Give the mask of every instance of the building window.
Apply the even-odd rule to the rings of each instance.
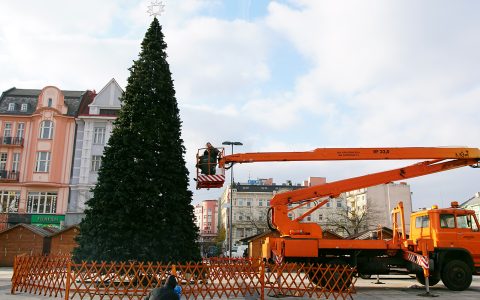
[[[8,106],[8,111],[14,111],[15,109],[15,103],[9,103]]]
[[[28,104],[24,103],[25,104],[21,104],[21,110],[22,112],[26,112],[28,107]]]
[[[311,216],[307,216],[306,220],[310,222],[311,220]]]
[[[243,238],[244,236],[244,229],[242,228],[237,228],[236,233],[236,237],[238,237]]]
[[[20,192],[18,191],[0,191],[0,213],[11,212],[18,212],[18,208],[20,199]]]
[[[323,220],[323,216],[324,215],[320,214],[318,216],[319,221]]]
[[[13,155],[12,172],[18,172],[19,170],[20,154],[21,153],[14,153]]]
[[[44,120],[46,121],[41,122],[40,131],[40,139],[50,139],[52,138],[53,128],[53,122],[48,120]]]
[[[22,139],[24,137],[25,123],[18,123],[17,126],[16,136],[20,139]]]
[[[36,167],[35,171],[38,172],[49,172],[50,158],[50,152],[37,152],[37,156]]]
[[[337,208],[341,208],[342,207],[342,203],[339,199],[339,201],[337,201]]]
[[[326,203],[326,207],[329,208],[331,206],[330,201],[332,200],[330,200]]]
[[[101,144],[103,145],[105,141],[105,127],[95,127],[94,130],[94,136],[93,143],[96,144]]]
[[[238,199],[238,206],[243,206],[243,202],[244,204],[243,200],[244,199]]]
[[[52,101],[53,103],[52,99],[53,98],[48,98],[48,107],[52,107]]]
[[[262,207],[263,205],[263,201],[261,200],[259,200],[259,207]]]
[[[94,155],[93,157],[92,155],[91,167],[91,171],[94,172],[98,172],[101,166],[102,156]]]
[[[29,192],[28,194],[27,209],[27,213],[34,213],[47,214],[56,213],[57,192]]]
[[[247,199],[246,204],[246,206],[251,206],[251,202],[250,199]]]
[[[4,128],[4,134],[3,134],[5,138],[11,137],[12,133],[12,124],[10,123],[5,123]]]
[[[6,152],[2,152],[1,154],[0,152],[0,171],[5,171],[6,169],[7,157],[8,157]]]

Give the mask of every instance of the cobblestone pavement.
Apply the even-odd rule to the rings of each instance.
[[[390,275],[388,276],[381,276],[379,281],[384,284],[375,284],[377,278],[373,278],[368,280],[358,279],[355,286],[358,292],[352,296],[356,300],[375,300],[386,299],[390,300],[401,299],[429,299],[419,294],[425,294],[425,288],[417,284],[416,280],[406,276],[396,276]],[[454,292],[447,289],[441,282],[430,289],[431,294],[437,295],[439,299],[453,299],[480,300],[480,276],[475,276],[472,285],[468,290],[460,292]],[[10,294],[11,285],[10,281],[12,274],[12,268],[0,268],[0,300],[21,300],[62,299],[62,298],[47,297],[22,293],[14,295]],[[305,300],[310,298],[292,297],[284,297],[272,295],[266,295],[265,299]],[[247,298],[232,298],[235,299],[256,299],[251,297]]]

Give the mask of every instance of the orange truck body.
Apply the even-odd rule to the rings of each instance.
[[[345,192],[399,180],[417,177],[467,166],[478,167],[480,159],[480,149],[461,147],[428,147],[384,148],[321,148],[304,152],[279,152],[234,154],[220,157],[218,164],[220,170],[228,169],[237,163],[246,163],[280,161],[386,160],[424,160],[418,163],[399,168],[277,194],[270,201],[272,216],[271,221],[274,228],[279,231],[280,237],[267,239],[263,247],[263,255],[265,259],[273,259],[278,262],[283,261],[311,261],[347,264],[355,266],[360,274],[388,274],[395,270],[403,269],[405,273],[415,273],[419,282],[424,283],[426,276],[433,285],[441,279],[447,287],[453,290],[463,290],[470,286],[473,274],[480,274],[480,242],[479,223],[473,211],[461,209],[454,205],[450,208],[440,209],[434,208],[412,214],[409,238],[405,231],[403,209],[401,205],[392,211],[394,237],[390,240],[324,240],[321,227],[315,223],[301,222],[303,218],[328,201],[322,201],[303,216],[292,221],[288,216],[289,204],[299,204],[329,197],[335,197]],[[206,179],[197,176],[197,188],[223,186],[225,176],[210,176]],[[450,225],[442,225],[447,218]]]

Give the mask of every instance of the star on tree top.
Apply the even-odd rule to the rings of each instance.
[[[162,14],[164,11],[165,6],[162,1],[156,0],[154,0],[148,8],[148,10],[147,12],[152,16],[156,17]]]

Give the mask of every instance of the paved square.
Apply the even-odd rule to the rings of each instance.
[[[375,284],[376,277],[366,280],[359,278],[356,283],[357,293],[353,295],[355,300],[375,300],[386,299],[390,300],[399,299],[428,299],[427,297],[417,296],[425,292],[424,287],[419,285],[414,278],[408,276],[398,275],[382,275],[379,280],[384,284]],[[472,286],[468,290],[460,292],[449,291],[441,282],[431,289],[432,294],[438,295],[437,299],[457,299],[476,300],[480,299],[480,276],[474,276]],[[61,298],[47,297],[21,293],[13,295],[10,294],[11,284],[10,280],[13,272],[11,268],[0,268],[0,300],[29,300],[52,299],[63,299]],[[310,298],[290,297],[275,297],[266,295],[265,299],[292,299],[301,300]],[[238,299],[252,299],[250,298],[235,298]]]

